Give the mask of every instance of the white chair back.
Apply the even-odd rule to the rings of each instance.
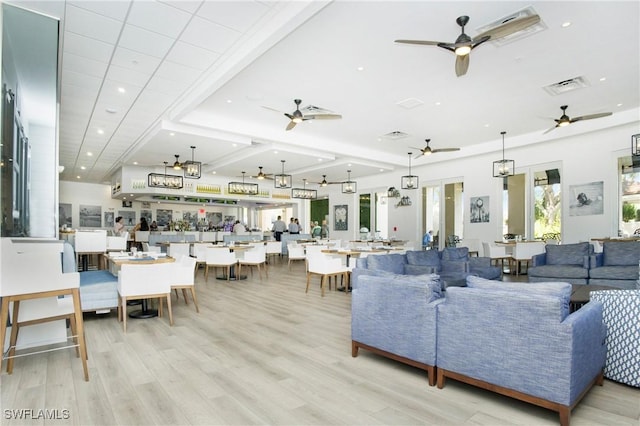
[[[172,263],[162,263],[158,264],[123,264],[118,275],[118,293],[122,296],[138,296],[169,293],[171,290],[171,282],[173,278],[175,265]]]
[[[337,257],[328,256],[324,254],[320,253],[321,254],[312,254],[311,256],[307,255],[308,268],[308,272],[312,273],[321,274],[325,274],[338,273],[343,272],[345,268],[342,263],[341,259]]]
[[[77,231],[75,234],[75,249],[76,253],[101,252],[106,252],[107,248],[107,230],[94,230],[92,231]]]
[[[243,257],[242,262],[247,263],[257,263],[266,262],[266,249],[264,245],[259,245],[261,246],[256,246],[252,249],[245,252]]]
[[[107,236],[107,251],[127,251],[127,243],[129,235],[127,231],[118,236]]]
[[[237,261],[235,254],[227,248],[213,247],[211,248],[207,248],[205,253],[206,261],[207,265],[234,265]]]
[[[316,254],[322,254],[322,250],[326,250],[328,246],[324,245],[307,245],[306,247],[306,251],[307,257],[312,256]]]
[[[282,242],[278,241],[268,241],[266,244],[266,253],[269,254],[282,254]]]
[[[289,246],[288,249],[288,255],[289,259],[305,259],[306,257],[304,248],[305,247],[296,245],[297,246]]]
[[[195,281],[195,275],[196,259],[192,257],[188,256],[181,256],[176,262],[172,264],[174,266],[173,273],[173,278],[170,285],[194,285]]]
[[[150,231],[141,231],[137,230],[139,231],[135,231],[135,241],[138,242],[148,242],[149,240]]]
[[[190,243],[170,243],[169,248],[167,254],[175,259],[179,259],[182,256],[189,256],[190,247]]]
[[[534,255],[544,253],[545,251],[545,243],[541,241],[539,242],[517,242],[513,249],[512,257],[517,260],[530,260]]]
[[[498,246],[494,244],[491,244],[487,242],[482,242],[483,250],[483,254],[485,257],[496,258],[505,257],[507,256],[506,252],[506,248],[503,246]]]

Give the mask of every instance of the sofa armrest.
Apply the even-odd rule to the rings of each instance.
[[[572,352],[572,357],[570,379],[570,403],[575,402],[584,388],[599,374],[603,371],[605,365],[606,351],[606,327],[603,323],[603,306],[601,302],[592,300],[566,318],[563,324],[571,332]]]
[[[533,256],[532,255],[532,260],[531,267],[546,265],[546,253],[540,253],[542,254],[537,254]]]
[[[441,260],[441,271],[449,273],[454,272],[469,272],[469,262],[462,260]]]

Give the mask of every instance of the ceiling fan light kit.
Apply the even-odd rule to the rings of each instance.
[[[515,161],[513,160],[505,159],[505,151],[504,138],[507,131],[501,131],[502,139],[502,159],[493,162],[493,177],[497,177],[502,178],[515,175]]]
[[[408,152],[409,160],[409,174],[401,177],[401,188],[410,190],[417,189],[419,184],[419,180],[418,176],[412,175],[411,172],[411,158],[412,152]]]
[[[285,160],[281,160],[282,166],[282,170],[281,174],[278,174],[274,175],[274,187],[277,188],[291,188],[292,186],[292,175],[285,174],[284,170],[284,166]]]
[[[355,181],[351,181],[350,175],[351,171],[352,170],[348,170],[348,177],[347,181],[343,182],[342,183],[342,193],[351,194],[356,193],[357,191],[357,184]]]
[[[179,155],[175,154],[177,155],[174,155],[176,160],[175,161],[172,167],[173,167],[174,170],[181,170],[182,168],[182,163],[180,163],[179,159]]]

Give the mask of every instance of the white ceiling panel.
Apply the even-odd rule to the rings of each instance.
[[[102,91],[104,92],[105,96],[109,95],[113,95],[120,98],[127,104],[135,100],[137,96],[141,93],[141,89],[139,86],[118,81],[109,80],[105,80],[103,86]],[[120,89],[124,89],[124,93],[121,92]]]
[[[98,61],[81,56],[69,53],[64,54],[63,71],[73,71],[77,73],[80,73],[95,77],[104,78],[108,66],[108,62]]]
[[[119,46],[138,52],[147,54],[159,58],[163,58],[167,53],[171,47],[174,41],[172,38],[156,33],[137,27],[126,24],[120,40]]]
[[[117,66],[112,65],[109,69],[106,78],[109,80],[119,84],[124,84],[137,87],[142,88],[146,85],[151,77],[151,74],[144,73],[138,72],[132,70]]]
[[[63,44],[64,48],[64,54],[69,53],[95,60],[108,63],[113,53],[114,45],[96,40],[77,34],[65,31]],[[64,56],[63,58],[63,65],[64,63]]]
[[[93,12],[70,5],[67,5],[66,12],[66,20],[65,31],[81,35],[111,44],[116,44],[122,27],[122,22]]]
[[[201,71],[191,68],[187,67],[183,65],[172,62],[168,62],[164,61],[160,66],[157,71],[156,75],[169,80],[178,81],[182,80],[186,81],[190,84],[197,78],[201,75]]]
[[[193,81],[185,80],[187,79],[174,81],[156,76],[149,81],[147,88],[150,90],[156,91],[165,94],[170,95],[174,98],[176,98],[186,91]]]
[[[190,13],[195,13],[203,2],[202,0],[162,0],[161,2],[172,6]]]
[[[84,73],[77,72],[69,70],[65,70],[63,74],[63,82],[65,86],[74,86],[86,89],[90,91],[95,91],[99,90],[103,80],[99,77],[97,77]]]
[[[167,55],[166,60],[174,63],[181,64],[185,66],[203,71],[209,68],[220,56],[220,54],[180,41],[178,41]]]
[[[138,1],[133,3],[128,19],[128,23],[172,38],[177,38],[188,22],[192,15],[182,10],[169,5],[153,1]]]
[[[114,65],[134,71],[146,74],[153,74],[161,62],[160,58],[135,51],[118,46],[113,56],[112,63]]]
[[[225,27],[198,17],[195,17],[191,22],[191,24],[184,32],[180,38],[184,42],[219,53],[223,53],[235,43],[241,34],[237,31]]]
[[[197,15],[208,20],[225,26],[240,32],[246,32],[268,11],[268,7],[264,4],[256,1],[216,1],[212,2],[205,2],[198,12]]]
[[[125,19],[131,2],[128,0],[120,0],[116,1],[110,0],[98,0],[88,1],[69,1],[68,4],[82,8],[107,17],[115,19],[119,21],[124,21]]]

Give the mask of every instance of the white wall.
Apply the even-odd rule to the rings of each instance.
[[[564,132],[567,128],[555,130],[558,139],[551,139],[539,134],[540,142],[509,149],[511,141],[507,138],[506,158],[515,160],[516,172],[532,167],[553,162],[561,163],[561,181],[563,197],[562,230],[563,243],[569,243],[587,240],[592,237],[616,236],[618,228],[618,186],[617,157],[630,155],[631,135],[640,133],[640,118],[637,110],[629,113],[639,118],[627,124],[581,134]],[[477,238],[483,241],[492,241],[501,238],[502,208],[501,179],[492,177],[492,162],[501,158],[501,150],[488,153],[472,152],[466,157],[415,166],[411,170],[419,176],[421,187],[432,183],[464,179],[464,237]],[[420,241],[422,232],[421,221],[421,192],[417,190],[411,191],[401,190],[401,196],[409,195],[413,202],[413,206],[395,208],[391,198],[388,206],[389,236],[395,236],[400,239]],[[570,186],[598,181],[604,181],[605,214],[586,216],[569,216]],[[329,212],[333,216],[333,207],[338,204],[349,204],[349,231],[339,233],[340,239],[352,239],[357,236],[358,197],[341,194],[338,189],[332,188],[329,194]],[[373,192],[383,187],[400,186],[400,178],[404,170],[358,180],[359,193]],[[490,223],[470,223],[468,207],[470,197],[490,196]],[[574,126],[583,126],[588,123],[579,123]]]

